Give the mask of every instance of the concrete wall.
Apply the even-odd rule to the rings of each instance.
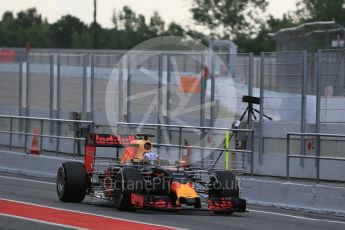
[[[81,161],[79,160],[71,158],[64,158],[44,156],[39,156],[22,153],[9,152],[5,151],[0,151],[0,171],[7,172],[15,173],[34,176],[41,177],[52,178],[56,178],[57,171],[60,164],[66,161]]]
[[[243,179],[241,183],[241,193],[243,197],[247,199],[249,203],[274,206],[312,211],[322,213],[331,213],[345,216],[345,188],[343,187],[321,186],[323,185],[296,183],[290,183],[286,181],[275,181],[251,179]]]

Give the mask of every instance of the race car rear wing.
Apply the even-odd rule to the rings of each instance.
[[[90,134],[87,138],[86,144],[87,146],[100,147],[111,147],[120,148],[128,146],[132,140],[137,140],[136,135],[122,135],[104,134]]]
[[[92,133],[94,134],[89,134],[86,139],[84,158],[84,162],[85,168],[88,173],[92,173],[93,171],[93,164],[95,159],[96,153],[96,147],[122,148],[127,147],[132,145],[131,141],[135,140],[138,138],[134,135],[124,135],[102,134],[96,134]]]

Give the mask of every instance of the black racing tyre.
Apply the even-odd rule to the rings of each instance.
[[[72,202],[79,203],[83,201],[86,193],[87,185],[87,174],[83,163],[77,162],[65,162],[58,168],[56,187],[58,196],[61,201],[68,202]]]
[[[222,215],[230,215],[234,213],[233,211],[214,211],[215,214]]]
[[[228,171],[215,171],[213,175],[212,174],[210,178],[209,191],[209,196],[210,198],[215,197],[231,197],[238,198],[239,196],[239,192],[238,181],[237,183],[236,177],[232,172]]]
[[[124,211],[134,211],[135,209],[131,204],[131,194],[134,193],[138,194],[142,194],[144,190],[144,181],[143,177],[141,173],[138,169],[130,167],[124,167],[123,169],[119,171],[115,178],[114,189],[114,204],[119,210]]]

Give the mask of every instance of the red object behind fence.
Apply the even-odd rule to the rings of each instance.
[[[16,52],[12,50],[0,50],[0,62],[10,63],[14,63],[16,58]]]

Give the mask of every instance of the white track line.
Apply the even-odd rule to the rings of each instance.
[[[341,189],[345,189],[343,186],[333,186],[317,184],[304,184],[296,182],[289,181],[285,181],[281,182],[282,181],[266,180],[250,178],[241,178],[245,181],[251,181],[262,182],[266,182],[278,184],[291,185],[295,185],[307,187],[321,187],[330,188]]]
[[[265,211],[258,210],[252,209],[248,209],[249,212],[253,212],[265,214],[280,216],[293,218],[298,219],[306,220],[311,221],[320,221],[332,223],[343,224],[344,226],[345,222],[345,221],[338,221],[326,219],[321,219],[298,216],[289,214],[280,213]]]
[[[24,217],[20,216],[18,216],[7,214],[0,213],[0,216],[8,217],[18,219],[34,222],[50,225],[55,226],[67,228],[71,229],[84,230],[85,230],[85,228],[81,228],[75,227],[68,225],[61,224],[50,222],[34,219]]]
[[[31,182],[39,183],[44,184],[54,185],[57,183],[52,182],[42,181],[29,179],[21,178],[6,176],[4,176],[0,175],[0,178],[2,178],[16,180]]]
[[[2,200],[12,202],[23,204],[40,207],[53,209],[62,211],[71,212],[88,215],[91,215],[104,218],[108,218],[110,219],[123,221],[141,224],[152,226],[174,229],[181,229],[181,228],[163,225],[155,224],[146,222],[138,221],[127,219],[109,216],[96,214],[73,210],[66,209],[43,205],[32,203],[19,201],[10,199],[2,198],[0,196],[0,201]]]

